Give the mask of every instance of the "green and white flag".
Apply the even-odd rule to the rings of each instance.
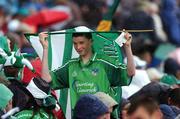
[[[115,39],[119,36],[120,32],[100,32],[94,31],[84,26],[80,26],[72,29],[69,29],[60,31],[52,32],[48,32],[49,36],[48,38],[49,44],[48,55],[49,53],[48,60],[49,70],[54,70],[66,63],[69,59],[78,57],[79,56],[77,52],[75,50],[73,46],[72,37],[72,33],[77,32],[90,32],[92,33],[93,45],[93,50],[96,52],[100,53],[104,53],[110,56],[115,58],[121,62],[122,62],[122,58],[121,51],[119,47],[115,42]],[[39,40],[38,34],[25,34],[26,37],[33,47],[37,53],[40,58],[41,59],[42,59],[43,49],[41,44]],[[67,89],[64,89],[60,91],[60,103],[64,112],[67,114],[69,114],[70,111],[71,113],[70,103],[66,103],[69,102],[70,100],[70,98]],[[69,119],[71,116],[72,115],[66,115],[66,118]]]

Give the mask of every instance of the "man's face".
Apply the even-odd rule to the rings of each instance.
[[[91,40],[86,38],[87,37],[81,36],[77,36],[79,37],[73,37],[73,42],[75,50],[77,51],[80,56],[84,56],[88,54],[91,50],[92,41]]]
[[[148,111],[143,107],[139,107],[130,117],[129,119],[162,119],[162,114],[160,110],[159,109],[155,110],[152,114],[148,113]]]
[[[96,119],[110,119],[110,113],[106,113],[106,114],[100,116]]]
[[[12,99],[11,99],[5,108],[6,112],[7,112],[12,109],[13,105],[12,107]]]
[[[151,119],[150,115],[149,114],[143,107],[139,107],[130,117],[130,119]]]

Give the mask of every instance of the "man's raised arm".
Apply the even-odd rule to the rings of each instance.
[[[48,67],[48,39],[47,41],[48,34],[47,34],[43,32],[42,31],[39,35],[39,38],[43,48],[43,52],[42,63],[42,69],[41,74],[42,72],[41,77],[42,79],[49,83],[50,81],[51,83],[52,78],[51,80],[51,75],[50,75]]]
[[[131,34],[130,34],[126,32],[124,38],[125,36],[126,41],[127,40],[123,47],[124,47],[127,59],[127,68],[128,76],[134,76],[135,74],[135,66],[134,62],[133,57],[131,46],[132,37]]]

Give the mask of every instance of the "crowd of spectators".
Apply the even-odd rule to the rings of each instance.
[[[86,119],[97,118],[98,119],[110,118],[110,113],[108,105],[104,104],[107,100],[113,103],[112,107],[116,106],[116,102],[122,105],[119,114],[120,118],[125,119],[179,119],[180,115],[180,33],[180,0],[120,0],[120,3],[112,19],[112,30],[115,31],[124,29],[129,30],[154,30],[151,32],[132,32],[133,39],[132,42],[132,50],[136,67],[136,73],[130,85],[122,87],[122,101],[118,102],[109,98],[104,102],[96,95],[86,95],[82,96],[76,106],[76,119],[85,119],[86,115],[90,117]],[[0,94],[0,116],[4,114],[13,108],[18,106],[20,110],[25,110],[21,113],[29,113],[26,109],[32,108],[32,118],[38,116],[52,118],[56,117],[61,119],[65,118],[63,113],[57,100],[58,100],[54,91],[50,91],[49,84],[39,79],[41,72],[41,62],[30,44],[24,36],[24,33],[38,33],[44,31],[57,31],[84,25],[94,30],[95,30],[114,0],[24,0],[0,0],[0,48],[10,51],[17,51],[19,48],[21,53],[32,54],[27,57],[37,72],[34,74],[29,70],[27,64],[26,67],[17,65],[11,66],[4,66],[0,65],[1,70],[0,77],[0,92],[5,92]],[[42,100],[37,100],[37,96],[34,91],[44,92],[46,98]],[[37,111],[43,112],[38,115],[35,115]],[[7,47],[8,42],[10,42],[9,50]],[[124,62],[127,62],[125,55],[124,57]],[[37,78],[30,81],[33,77],[38,77]],[[18,97],[26,97],[20,99]],[[25,73],[23,75],[22,69]],[[17,113],[16,116],[21,115]],[[104,96],[106,94],[100,94]],[[83,107],[88,107],[88,109]]]

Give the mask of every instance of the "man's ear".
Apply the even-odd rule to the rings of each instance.
[[[163,117],[163,115],[160,109],[157,109],[153,114],[153,115],[152,119],[162,119]]]

